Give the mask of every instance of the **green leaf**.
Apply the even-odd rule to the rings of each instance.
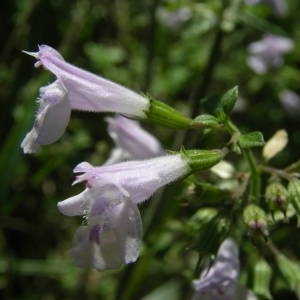
[[[213,96],[208,96],[200,100],[201,105],[205,111],[209,113],[210,114],[215,114],[216,109],[220,106],[221,97],[218,95],[211,95]]]
[[[277,254],[276,252],[276,261],[279,269],[289,285],[290,288],[296,293],[299,298],[300,296],[300,265],[298,261],[292,260],[287,257],[284,255],[278,252]]]
[[[263,298],[264,299],[272,299],[272,296],[270,292],[270,283],[272,274],[272,270],[268,263],[264,260],[262,259],[258,261],[257,261],[255,265],[254,264],[253,285],[253,290],[255,294]]]
[[[226,92],[221,98],[221,99],[220,103],[223,110],[227,115],[231,113],[232,109],[233,109],[238,97],[238,86],[236,86]]]
[[[243,148],[259,147],[264,145],[265,144],[264,139],[262,133],[258,131],[254,131],[249,133],[240,135],[238,139],[239,145]]]
[[[198,126],[209,126],[207,127],[219,125],[219,122],[217,118],[212,115],[207,114],[203,114],[198,116],[194,119],[193,120],[193,126],[197,127]]]

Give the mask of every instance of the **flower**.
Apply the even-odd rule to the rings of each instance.
[[[106,190],[100,194],[99,189],[101,185],[86,190],[82,193],[82,197],[88,197],[90,201],[87,206],[83,207],[79,214],[86,214],[87,225],[79,227],[75,234],[73,242],[73,247],[70,252],[71,257],[75,260],[75,264],[80,267],[93,267],[100,271],[117,268],[124,264],[132,263],[138,258],[142,235],[142,225],[140,213],[136,205],[128,198],[122,194],[116,186],[106,183]]]
[[[299,119],[300,109],[300,98],[298,94],[291,90],[284,90],[279,93],[279,99],[281,104],[286,112],[292,117],[293,117],[298,120]]]
[[[76,265],[83,267],[93,267],[99,270],[104,270],[119,267],[123,264],[133,262],[137,259],[141,242],[142,228],[140,215],[136,204],[150,197],[157,188],[187,174],[190,170],[186,161],[179,155],[171,155],[144,161],[135,161],[125,162],[108,166],[94,167],[85,162],[80,164],[73,171],[84,173],[76,178],[75,183],[86,181],[87,188],[81,193],[58,203],[58,208],[60,212],[68,216],[84,215],[87,219],[88,225],[79,227],[76,232],[74,239],[74,245],[70,253],[75,260]]]
[[[247,60],[248,65],[257,73],[260,74],[266,73],[270,68],[275,67],[279,67],[283,64],[283,60],[282,55],[292,50],[294,46],[294,43],[291,39],[275,35],[269,34],[265,34],[261,40],[250,44],[248,48],[250,55]]]
[[[56,75],[57,79],[54,83],[40,89],[40,106],[34,126],[32,130],[25,138],[22,143],[22,147],[25,153],[30,153],[35,152],[40,145],[48,144],[53,142],[60,138],[66,128],[70,115],[70,110],[77,110],[97,112],[116,112],[130,117],[139,118],[146,118],[146,112],[150,105],[150,100],[122,86],[117,84],[67,63],[59,53],[54,49],[46,45],[39,45],[39,52],[24,52],[33,56],[38,60],[35,64],[36,67],[43,66]]]
[[[127,159],[143,159],[155,157],[163,154],[164,152],[158,140],[152,135],[145,130],[135,121],[126,118],[118,114],[115,118],[108,118],[106,119],[109,125],[108,127],[108,131],[111,137],[114,141],[117,147],[112,151],[110,159],[105,164],[110,164],[118,162]]]
[[[101,195],[107,191],[106,184],[102,183],[107,183],[109,188],[111,184],[118,188],[121,194],[126,196],[131,199],[134,203],[140,203],[148,198],[160,187],[188,174],[191,170],[186,159],[179,154],[175,155],[167,155],[160,157],[139,161],[133,161],[123,162],[111,165],[106,165],[99,167],[94,167],[86,162],[81,163],[74,168],[74,173],[84,173],[76,177],[74,184],[85,181],[88,189],[76,196],[65,200],[58,203],[58,208],[63,214],[71,216],[84,214],[84,208],[90,206],[90,190],[97,191]]]
[[[63,214],[71,216],[83,214],[83,208],[90,205],[90,197],[87,191],[92,190],[96,190],[101,194],[106,193],[106,182],[110,187],[111,183],[119,189],[120,193],[131,199],[135,203],[139,203],[150,197],[158,188],[196,171],[209,168],[216,164],[224,157],[224,153],[220,150],[185,150],[179,154],[166,155],[150,159],[138,161],[131,161],[123,162],[111,165],[106,165],[99,167],[95,167],[87,162],[82,162],[73,169],[74,173],[84,173],[76,177],[74,184],[81,182],[86,182],[87,190],[76,196],[65,200],[58,203],[58,208]]]
[[[239,272],[239,268],[238,249],[236,243],[231,239],[226,239],[221,245],[218,251],[215,261],[211,267],[206,267],[198,280],[194,280],[193,284],[196,291],[193,297],[193,300],[215,300],[228,299],[232,300],[257,299],[256,296],[238,283],[237,279]]]
[[[69,216],[81,215],[87,217],[87,225],[79,228],[75,234],[74,243],[71,253],[78,266],[92,266],[99,270],[118,267],[123,264],[132,262],[137,259],[140,245],[142,228],[139,213],[136,205],[150,197],[158,188],[194,171],[210,167],[220,161],[223,157],[223,152],[219,150],[185,150],[184,153],[168,155],[141,161],[131,161],[98,167],[94,167],[85,161],[74,168],[74,173],[84,173],[76,177],[75,183],[86,182],[86,189],[81,193],[58,203],[58,208],[62,214]]]

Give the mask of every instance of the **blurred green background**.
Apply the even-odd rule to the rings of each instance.
[[[33,58],[21,53],[21,50],[36,51],[38,44],[47,44],[59,50],[69,62],[165,102],[186,114],[190,114],[191,103],[208,95],[220,94],[235,85],[239,85],[241,100],[233,118],[243,131],[261,130],[267,140],[277,129],[285,128],[289,133],[289,147],[274,160],[274,166],[283,167],[299,158],[300,136],[299,128],[300,118],[284,110],[279,100],[278,93],[286,88],[300,94],[300,17],[300,2],[296,0],[287,0],[288,12],[284,17],[277,17],[267,5],[246,6],[243,1],[109,0],[80,0],[74,1],[2,0],[0,6],[0,60],[1,142],[0,165],[1,174],[0,191],[1,206],[0,215],[0,299],[128,299],[189,299],[193,292],[189,281],[200,274],[193,274],[197,259],[190,247],[190,236],[186,236],[182,228],[196,209],[185,205],[187,195],[184,184],[178,183],[166,188],[162,202],[158,195],[150,202],[145,203],[141,208],[144,217],[145,235],[141,256],[137,263],[119,270],[100,273],[96,271],[76,268],[68,255],[74,230],[81,222],[80,218],[69,218],[60,214],[56,208],[57,202],[79,192],[83,187],[70,187],[73,180],[72,168],[82,160],[98,165],[105,161],[113,144],[107,133],[104,115],[75,112],[64,136],[56,143],[43,147],[35,155],[24,155],[19,145],[27,131],[31,128],[37,106],[38,88],[53,81],[54,76],[45,70],[33,68]],[[263,75],[256,75],[246,63],[249,43],[260,39],[265,32],[287,36],[294,40],[295,48],[284,56],[284,65]],[[159,138],[165,148],[177,150],[184,139],[183,134],[144,123],[146,128]],[[296,241],[289,241],[289,245],[282,243],[287,234],[283,229],[277,242],[297,252],[300,248]],[[205,145],[211,141],[199,137],[193,146]],[[279,283],[276,299],[280,299],[282,290]]]

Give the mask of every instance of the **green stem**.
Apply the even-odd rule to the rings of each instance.
[[[260,197],[261,183],[260,172],[258,168],[257,169],[257,164],[253,155],[252,151],[249,149],[243,149],[243,153],[249,165],[251,172],[251,185],[250,194],[253,198],[254,201],[259,201]]]
[[[300,160],[297,161],[293,163],[284,170],[287,172],[298,172],[300,169]]]
[[[260,171],[258,167],[255,159],[251,150],[247,148],[242,149],[241,147],[244,158],[247,160],[251,173],[250,198],[251,198],[255,201],[259,201],[260,197],[261,184]],[[232,120],[228,119],[225,125],[229,133],[233,135],[239,136],[241,133],[234,123],[233,125]]]

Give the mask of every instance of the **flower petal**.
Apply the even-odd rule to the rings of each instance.
[[[41,98],[39,101],[40,105],[38,113],[32,129],[26,136],[23,141],[21,145],[23,149],[24,153],[29,153],[36,152],[40,145],[44,145],[52,143],[61,137],[65,130],[69,121],[71,111],[70,104],[68,101],[66,92],[62,85],[57,81],[47,86],[40,89],[40,94]]]
[[[89,189],[85,189],[83,192],[77,195],[64,200],[57,203],[58,210],[63,214],[67,216],[85,215],[90,207],[94,200],[92,197],[92,194],[91,194]]]
[[[135,204],[128,199],[123,199],[123,201],[112,209],[110,213],[110,216],[104,219],[99,216],[89,218],[89,226],[83,226],[78,229],[74,238],[74,245],[69,254],[74,258],[76,265],[83,267],[93,267],[98,270],[102,270],[118,268],[123,264],[127,264],[136,261],[139,253],[142,235],[142,226],[140,214]]]
[[[137,122],[124,117],[118,114],[115,118],[107,118],[109,125],[108,130],[110,135],[115,142],[118,147],[124,150],[133,159],[145,159],[157,156],[162,155],[164,152],[160,144],[156,138],[152,135],[143,129]]]

